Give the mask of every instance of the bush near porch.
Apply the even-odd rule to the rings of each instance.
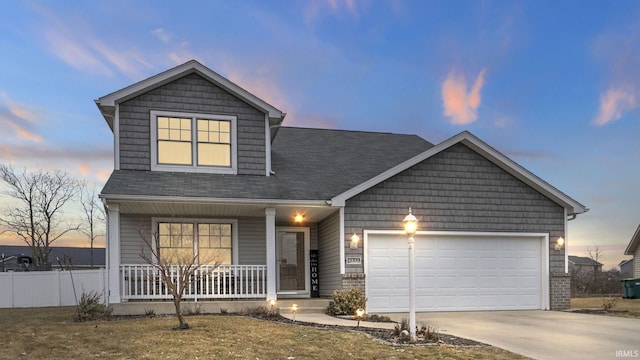
[[[411,359],[420,358],[449,359],[526,359],[515,354],[494,347],[462,348],[431,346],[397,347],[384,344],[370,338],[363,334],[345,331],[327,330],[270,322],[239,316],[194,316],[189,319],[192,329],[188,331],[171,331],[175,318],[155,317],[105,321],[74,322],[75,306],[61,308],[0,309],[0,359],[26,358],[49,359],[59,358],[96,358],[201,359],[215,358],[224,359],[285,359],[292,356],[298,359],[319,359],[340,358],[363,359]]]

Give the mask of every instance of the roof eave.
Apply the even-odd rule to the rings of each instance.
[[[123,194],[104,194],[100,193],[98,197],[107,201],[118,202],[128,202],[132,201],[139,202],[169,202],[180,203],[184,202],[193,203],[206,203],[227,204],[250,205],[295,205],[311,207],[323,207],[332,206],[324,200],[297,200],[275,199],[226,198],[200,197],[170,196],[125,195]]]
[[[525,183],[532,187],[557,203],[567,210],[567,215],[577,215],[589,211],[586,207],[557,189],[496,150],[469,132],[464,131],[444,141],[406,161],[363,183],[336,196],[332,199],[332,203],[337,206],[343,206],[346,200],[379,183],[386,180],[415,165],[445,150],[458,143],[462,143],[485,157],[501,168]]]
[[[624,253],[626,255],[635,255],[635,252],[637,248],[640,243],[640,225],[639,225],[631,239]]]

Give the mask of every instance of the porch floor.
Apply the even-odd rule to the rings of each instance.
[[[265,300],[228,300],[206,301],[197,301],[183,300],[181,304],[183,314],[209,314],[232,313],[238,313],[248,309],[262,306],[271,307]],[[109,304],[113,311],[112,314],[118,316],[144,315],[149,314],[162,315],[175,313],[175,309],[172,301],[129,301],[115,304]],[[323,314],[331,299],[329,298],[306,298],[304,299],[279,299],[274,307],[279,308],[281,314],[292,314],[292,304],[297,304],[297,313],[316,314]]]

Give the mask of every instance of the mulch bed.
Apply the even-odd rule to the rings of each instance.
[[[447,334],[438,333],[437,338],[426,339],[418,336],[416,343],[405,342],[398,336],[394,335],[394,331],[390,329],[384,329],[364,327],[343,326],[337,325],[327,325],[300,321],[296,321],[280,316],[255,314],[247,315],[247,316],[258,319],[264,320],[310,327],[322,329],[328,329],[357,332],[365,334],[375,339],[391,345],[434,345],[458,347],[486,347],[491,345]]]

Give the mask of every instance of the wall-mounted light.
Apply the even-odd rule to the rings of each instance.
[[[565,245],[565,241],[563,237],[559,237],[556,241],[555,246],[554,244],[554,249],[560,251],[558,250],[563,250]]]
[[[356,249],[358,248],[358,244],[360,240],[359,236],[355,233],[354,233],[351,238],[351,242],[350,247],[352,249]]]
[[[294,217],[294,222],[297,223],[302,223],[304,220],[305,216],[302,214],[297,213]]]

